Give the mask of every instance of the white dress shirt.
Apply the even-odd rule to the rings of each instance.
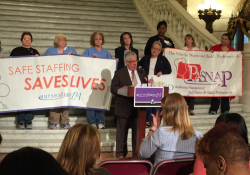
[[[157,58],[151,58],[150,61],[149,71],[149,75],[154,75],[155,67],[157,60]]]
[[[141,85],[141,82],[139,76],[137,72],[137,70],[134,71],[137,82],[137,85]],[[132,79],[132,71],[127,68],[129,73],[130,78],[133,85],[134,85],[134,83]]]

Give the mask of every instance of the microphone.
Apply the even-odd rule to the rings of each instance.
[[[139,66],[138,69],[140,73],[143,73],[145,70],[141,67],[143,66]],[[147,86],[148,88],[148,75],[146,75],[147,81],[146,80]]]

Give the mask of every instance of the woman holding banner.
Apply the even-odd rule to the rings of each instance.
[[[194,38],[191,34],[187,34],[185,37],[185,47],[181,48],[187,50],[198,50],[200,49],[196,47],[196,44]],[[189,114],[191,115],[195,115],[194,112],[194,101],[195,97],[184,97],[186,101],[188,106],[189,106],[189,112],[190,110]]]
[[[209,114],[214,115],[216,115],[219,108],[220,102],[221,100],[221,113],[229,113],[230,107],[230,103],[228,102],[234,98],[235,97],[212,97],[211,101],[211,105],[209,110]],[[221,44],[216,45],[212,47],[211,47],[209,51],[225,51],[223,52],[232,51],[237,51],[232,47],[227,44],[230,42],[230,35],[228,33],[224,33],[221,38]],[[242,55],[244,55],[244,53],[242,50]]]
[[[58,34],[55,36],[54,43],[54,47],[51,47],[47,49],[44,55],[48,55],[63,54],[77,54],[74,48],[67,46],[66,37],[66,36],[62,34]],[[49,118],[50,125],[49,128],[52,129],[56,129],[58,124],[61,116],[61,127],[67,129],[71,128],[70,127],[69,120],[68,108],[58,108],[56,109],[50,109],[50,113]]]
[[[160,53],[162,49],[162,45],[160,41],[155,41],[152,46],[151,49],[151,53],[150,57],[149,55],[144,56],[139,62],[138,64],[139,68],[140,66],[146,71],[147,75],[155,75],[158,77],[162,75],[163,74],[170,74],[172,71],[171,66],[168,60],[165,56],[161,55]],[[146,108],[146,126],[147,128],[151,126],[152,121],[152,117],[151,114],[157,115],[156,114],[157,110],[158,110],[160,114],[162,108],[158,107],[153,107],[151,108]]]
[[[94,32],[91,36],[90,41],[90,45],[93,46],[89,48],[84,51],[83,56],[93,57],[98,58],[112,58],[111,53],[110,55],[109,51],[102,47],[102,46],[105,42],[103,34],[99,32]],[[88,124],[90,124],[95,127],[97,127],[100,129],[105,129],[104,122],[105,124],[105,111],[93,109],[86,109],[87,116],[88,120]]]
[[[21,56],[34,55],[35,57],[39,56],[39,52],[35,49],[30,47],[33,40],[32,34],[29,32],[26,31],[22,33],[21,38],[22,45],[21,47],[17,47],[12,50],[10,54],[11,58],[13,56]],[[34,115],[33,115],[32,111],[24,111],[22,112],[17,112],[17,118],[18,128],[21,129],[32,129],[32,120],[34,119]]]

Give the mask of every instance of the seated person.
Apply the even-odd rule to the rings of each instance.
[[[166,96],[165,102],[163,106],[162,112],[159,116],[158,111],[155,117],[152,113],[153,121],[153,125],[149,131],[147,135],[142,141],[139,152],[142,158],[149,158],[155,152],[155,165],[159,163],[160,161],[168,159],[187,158],[194,157],[196,140],[202,137],[202,134],[198,131],[194,130],[189,117],[187,105],[185,100],[179,93],[173,93]],[[160,127],[161,120],[163,117],[163,127]]]
[[[237,126],[240,131],[242,137],[245,141],[248,146],[249,144],[248,137],[248,133],[246,124],[244,119],[240,114],[234,113],[228,114],[228,113],[226,114],[221,114],[217,119],[215,123],[215,125],[222,122],[227,124],[230,126]],[[195,161],[194,168],[194,170],[193,175],[206,175],[206,169],[204,166],[204,165],[200,159],[198,155]]]
[[[7,154],[0,164],[0,174],[3,175],[67,175],[67,174],[54,158],[52,155],[40,149],[29,147],[25,147]]]
[[[206,169],[206,174],[209,175],[238,175],[250,175],[249,168],[249,151],[248,146],[242,137],[241,138],[240,132],[237,126],[231,127],[224,123],[220,123],[215,125],[212,129],[207,132],[204,136],[198,143],[196,150],[197,154],[203,162]]]
[[[59,163],[68,174],[69,175],[111,175],[107,169],[98,167],[96,164],[96,160],[100,158],[101,150],[101,141],[100,134],[97,128],[91,125],[86,125],[79,123],[69,129],[63,141],[57,157],[57,160]]]

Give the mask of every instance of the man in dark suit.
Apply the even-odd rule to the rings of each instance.
[[[128,51],[125,55],[125,60],[127,67],[124,67],[116,71],[111,83],[111,92],[116,95],[115,108],[115,114],[117,119],[116,148],[116,157],[119,158],[126,157],[128,151],[127,148],[127,140],[128,130],[131,122],[132,126],[132,141],[133,157],[137,156],[136,155],[136,146],[137,124],[137,110],[134,106],[134,97],[127,97],[117,94],[118,90],[122,87],[127,86],[134,86],[139,85],[142,83],[146,83],[147,80],[145,71],[141,71],[137,70],[137,57],[136,53],[132,51]],[[149,82],[151,81],[153,80],[149,80]]]

